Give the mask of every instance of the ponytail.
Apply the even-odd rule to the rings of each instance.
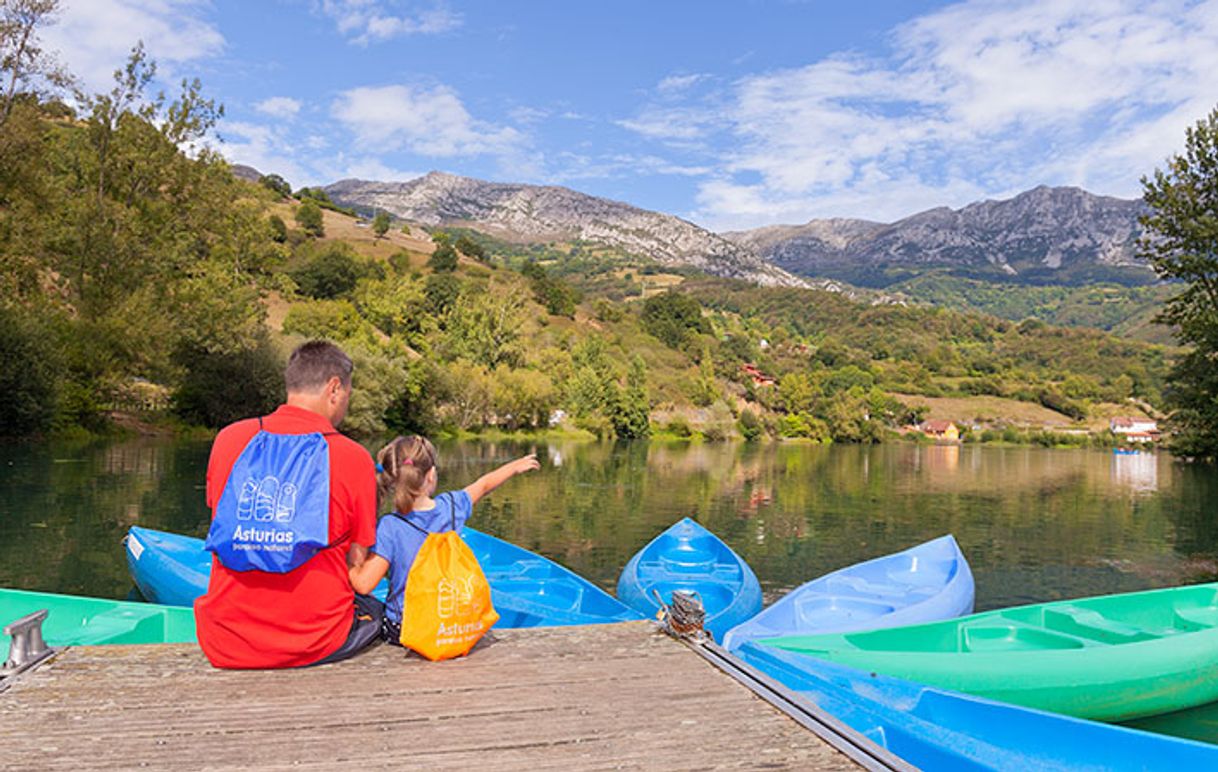
[[[376,460],[382,471],[377,475],[378,502],[383,505],[386,500],[392,501],[393,507],[398,512],[405,514],[411,511],[415,502],[425,493],[424,489],[427,473],[436,467],[436,451],[431,442],[422,436],[415,435],[408,437],[398,436],[377,453]]]

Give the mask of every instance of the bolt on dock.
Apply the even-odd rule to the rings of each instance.
[[[807,719],[784,712],[689,647],[658,632],[650,622],[495,631],[466,658],[430,663],[384,644],[347,662],[287,671],[225,671],[213,669],[195,645],[73,647],[0,689],[0,767],[83,770],[105,768],[244,769],[357,767],[451,769],[643,769],[782,768],[803,769],[906,768],[893,756],[855,735],[845,753],[810,729]]]

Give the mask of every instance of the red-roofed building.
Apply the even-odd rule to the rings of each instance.
[[[944,420],[928,420],[919,425],[919,429],[927,436],[936,439],[955,441],[959,439],[959,429],[952,421]]]
[[[776,380],[760,371],[754,364],[743,364],[742,371],[751,377],[752,381],[755,386],[772,387],[776,385]]]
[[[1115,434],[1134,442],[1155,442],[1160,438],[1161,434],[1156,421],[1151,419],[1134,417],[1115,417],[1110,419],[1110,430]]]

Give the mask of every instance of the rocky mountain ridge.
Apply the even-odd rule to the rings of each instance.
[[[956,210],[940,206],[888,224],[863,220],[841,219],[814,220],[801,226],[775,226],[721,234],[795,274],[833,278],[865,286],[883,287],[927,270],[949,269],[971,277],[1031,283],[1079,284],[1108,278],[1136,283],[1153,280],[1153,274],[1136,256],[1136,243],[1141,231],[1137,218],[1146,211],[1142,202],[1092,194],[1078,188],[1041,186],[1006,200],[980,201]]]
[[[423,177],[403,182],[341,180],[324,188],[334,202],[364,210],[382,209],[397,217],[428,226],[465,226],[505,239],[524,242],[539,242],[580,240],[601,243],[675,267],[691,267],[713,275],[747,280],[761,285],[804,286],[811,284],[761,258],[757,253],[680,218],[559,187],[490,182],[433,171]]]

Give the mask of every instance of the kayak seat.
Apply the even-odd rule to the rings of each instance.
[[[825,588],[846,594],[853,594],[870,595],[882,597],[904,597],[911,593],[911,587],[883,582],[873,582],[858,576],[841,575],[830,577],[825,583]]]
[[[544,561],[533,559],[523,559],[498,568],[493,568],[486,573],[497,576],[541,579],[551,574],[551,566]]]
[[[1003,625],[987,623],[961,627],[961,651],[977,653],[1048,650],[1064,650],[1084,648],[1086,644],[1076,637],[1054,633],[1043,629],[1014,625]]]
[[[872,619],[895,612],[895,606],[885,603],[846,597],[827,595],[804,595],[795,600],[795,615],[804,622],[812,626],[830,620],[859,621]]]
[[[687,583],[679,581],[671,582],[658,582],[652,588],[659,592],[665,603],[671,603],[674,590],[694,591],[699,595],[708,617],[718,613],[730,606],[735,598],[734,592],[728,587],[718,583],[702,582],[696,582]],[[654,600],[649,591],[648,598]]]
[[[568,580],[560,579],[534,579],[513,577],[496,581],[492,592],[501,599],[495,602],[511,605],[523,605],[524,601],[551,609],[567,612],[576,610],[582,601],[583,588]]]
[[[1108,644],[1123,644],[1157,639],[1163,637],[1162,633],[1157,633],[1139,626],[1107,618],[1094,610],[1071,605],[1063,605],[1044,609],[1044,626],[1048,629]]]
[[[1218,626],[1218,606],[1202,606],[1200,607],[1178,608],[1174,609],[1174,622],[1176,627],[1182,630],[1192,632],[1212,628]]]
[[[683,549],[670,551],[660,556],[659,562],[666,570],[679,573],[698,572],[706,572],[714,570],[716,561],[713,553],[707,550],[695,549]]]

